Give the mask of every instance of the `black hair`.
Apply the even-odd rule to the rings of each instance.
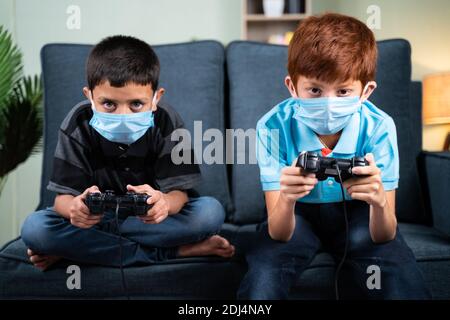
[[[116,35],[104,39],[95,46],[90,53],[87,62],[86,69],[88,86],[91,91],[98,85],[105,81],[109,81],[112,87],[122,87],[129,83],[135,83],[141,85],[146,85],[151,84],[153,90],[157,90],[160,68],[159,59],[149,44],[130,36]]]

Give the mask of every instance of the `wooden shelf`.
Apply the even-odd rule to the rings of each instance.
[[[259,22],[280,21],[298,21],[307,17],[309,15],[305,14],[283,14],[282,16],[272,17],[267,16],[263,14],[248,14],[244,16],[244,19],[249,22]]]
[[[242,0],[242,39],[247,40],[280,44],[287,44],[293,31],[297,28],[299,23],[304,19],[310,16],[312,11],[312,0],[296,0],[298,3],[292,3],[293,0],[285,0],[285,5],[283,14],[280,16],[265,16],[264,11],[263,0]]]

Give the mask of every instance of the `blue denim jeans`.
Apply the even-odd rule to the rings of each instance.
[[[242,282],[238,294],[239,299],[288,299],[289,290],[294,284],[299,275],[311,262],[319,249],[330,253],[337,264],[343,256],[346,236],[343,203],[311,204],[297,203],[295,210],[296,224],[294,234],[290,241],[285,243],[273,240],[269,236],[267,222],[262,223],[257,234],[248,248],[246,254],[249,269]],[[349,228],[349,244],[346,261],[339,278],[339,288],[350,288],[343,297],[374,299],[425,299],[430,298],[430,294],[412,252],[397,229],[396,237],[392,241],[376,244],[371,239],[369,231],[369,206],[363,201],[347,201]],[[367,279],[371,275],[367,273],[368,266],[377,265],[380,271],[381,289],[368,288]]]
[[[209,197],[190,198],[180,212],[167,218],[159,224],[145,224],[137,217],[131,216],[121,209],[119,213],[119,229],[117,227],[115,212],[106,212],[101,222],[87,230],[72,225],[69,220],[62,217],[51,208],[32,213],[26,219],[22,227],[21,236],[25,244],[35,252],[63,257],[70,260],[107,266],[120,266],[119,243],[119,231],[122,236],[122,252],[123,266],[127,266],[139,264],[149,264],[175,258],[179,246],[200,241],[218,233],[224,221],[225,215],[223,207],[216,199]]]

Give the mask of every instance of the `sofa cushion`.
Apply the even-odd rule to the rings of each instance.
[[[400,231],[406,242],[413,252],[418,262],[419,268],[421,269],[426,281],[432,292],[434,299],[450,299],[450,294],[448,290],[450,286],[450,279],[448,276],[450,273],[450,238],[431,227],[417,224],[400,223],[399,226]],[[334,280],[335,264],[331,256],[324,252],[319,252],[302,274],[297,277],[296,284],[292,289],[290,294],[290,298],[295,299],[334,299],[335,295],[334,290]],[[222,229],[222,234],[229,239],[236,246],[238,255],[242,257],[252,244],[257,244],[255,240],[255,236],[258,226],[257,224],[250,224],[241,226],[229,225],[225,224]],[[354,292],[352,287],[348,285],[346,287],[345,282],[340,286],[344,296],[354,296]]]
[[[288,97],[289,93],[284,84],[284,79],[286,75],[287,47],[258,43],[237,41],[230,43],[226,50],[227,67],[229,82],[229,117],[230,121],[229,128],[234,129],[255,129],[256,123],[271,107]],[[265,203],[259,177],[259,170],[257,164],[249,164],[249,158],[245,164],[236,164],[232,166],[231,179],[231,189],[235,209],[232,222],[241,224],[259,222],[265,217]],[[245,155],[255,148],[254,144],[246,143]]]
[[[432,222],[436,229],[450,236],[450,210],[449,201],[450,177],[450,152],[427,152],[423,151],[420,157],[420,162],[423,176],[422,178],[422,182],[425,187],[425,196],[427,207],[431,213],[432,218]]]
[[[37,269],[30,264],[26,256],[26,246],[20,238],[5,245],[0,251],[0,299],[122,299],[126,298],[122,286],[120,269],[116,268],[82,264],[71,262],[66,260],[59,262],[44,272]],[[125,277],[130,298],[135,299],[225,299],[234,298],[242,273],[242,265],[234,261],[210,257],[212,258],[192,258],[178,259],[149,266],[128,267],[124,269]],[[68,289],[66,282],[71,274],[66,272],[69,265],[78,265],[80,269],[81,289]]]
[[[130,294],[133,299],[149,298],[154,299],[233,299],[246,270],[244,260],[245,248],[251,242],[257,228],[256,224],[242,226],[223,224],[222,235],[229,239],[237,248],[236,257],[230,261],[219,258],[200,258],[178,259],[156,265],[125,268],[125,274]],[[76,263],[65,261],[59,263],[47,271],[42,272],[34,268],[27,259],[25,245],[21,239],[16,239],[5,245],[0,251],[0,298],[6,299],[23,298],[102,298],[115,299],[124,298],[119,269],[90,265],[81,265],[81,290],[67,290],[66,282],[69,275],[66,272],[68,266]],[[449,299],[448,289],[450,285],[450,239],[430,227],[410,224],[400,224],[400,229],[406,241],[413,251],[428,284],[432,290],[435,299]],[[297,279],[296,286],[291,290],[290,299],[334,299],[334,275],[335,265],[330,255],[322,252],[317,255],[311,264]],[[349,288],[341,288],[349,292]]]
[[[180,114],[194,141],[194,121],[202,121],[203,130],[214,127],[224,132],[224,47],[216,41],[200,41],[196,42],[168,45],[159,45],[153,47],[160,60],[161,66],[160,85],[166,89],[166,94],[163,99],[174,107]],[[46,189],[52,168],[53,156],[57,140],[57,132],[62,121],[70,109],[78,102],[85,99],[82,95],[82,89],[85,84],[85,63],[92,46],[75,44],[50,44],[43,47],[41,54],[45,95],[45,124],[43,168],[41,183],[41,198],[39,209],[53,204],[54,194]],[[226,164],[202,165],[200,167],[204,180],[197,190],[200,194],[214,196],[224,205],[227,211],[231,211],[231,203],[228,187]]]
[[[221,233],[237,247],[236,257],[231,260],[216,258],[192,258],[178,259],[153,265],[126,268],[124,272],[132,299],[233,299],[246,269],[244,257],[245,251],[256,231],[257,225],[253,224],[242,226],[224,224]],[[115,299],[124,298],[119,269],[90,265],[81,265],[81,290],[68,290],[66,284],[68,276],[66,272],[68,266],[77,263],[62,261],[47,271],[42,272],[34,268],[29,262],[26,255],[26,247],[20,238],[5,245],[0,251],[0,299],[34,298],[102,298]],[[448,291],[450,284],[450,239],[431,227],[401,223],[399,227],[406,241],[413,251],[428,284],[432,290],[434,299],[450,299]],[[295,287],[291,289],[290,299],[334,299],[334,275],[335,265],[332,258],[326,253],[321,252],[297,279]],[[343,286],[343,290],[350,292],[351,288]]]
[[[399,151],[400,155],[400,183],[397,192],[397,215],[401,221],[421,222],[424,220],[424,212],[420,194],[416,163],[416,159],[421,149],[421,136],[420,103],[410,104],[411,76],[411,52],[409,44],[406,40],[398,40],[378,41],[379,57],[377,75],[378,88],[370,99],[379,107],[392,116],[397,126]],[[230,128],[254,129],[259,118],[275,105],[290,95],[284,84],[284,79],[287,74],[286,66],[287,62],[287,47],[258,43],[237,41],[230,44],[226,51],[227,67],[230,89]],[[234,223],[248,223],[260,221],[264,216],[264,201],[259,179],[259,170],[256,164],[241,164],[232,166],[231,183],[231,190],[235,207],[233,218]]]
[[[399,186],[396,193],[397,207],[396,213],[399,220],[406,222],[422,223],[427,221],[426,211],[424,210],[417,165],[417,159],[422,148],[421,89],[420,85],[411,85],[411,48],[408,41],[401,39],[378,41],[378,62],[376,79],[378,87],[370,98],[372,102],[390,115],[394,120],[397,131],[397,137],[400,161],[400,175]]]
[[[450,299],[450,294],[448,288],[450,288],[450,237],[440,232],[433,228],[422,225],[402,223],[399,226],[407,244],[411,247],[417,259],[419,266],[432,293],[433,299]]]
[[[439,261],[443,260],[450,261],[450,238],[444,234],[433,228],[428,226],[418,224],[400,223],[399,226],[400,231],[409,247],[412,249],[416,257],[417,261],[421,262],[424,261]]]

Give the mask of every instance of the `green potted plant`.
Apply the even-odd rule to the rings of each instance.
[[[42,128],[42,89],[41,80],[39,76],[32,77],[23,75],[22,56],[17,46],[14,44],[10,33],[0,25],[0,194],[5,184],[8,174],[27,159],[31,155],[38,152],[41,146]]]

